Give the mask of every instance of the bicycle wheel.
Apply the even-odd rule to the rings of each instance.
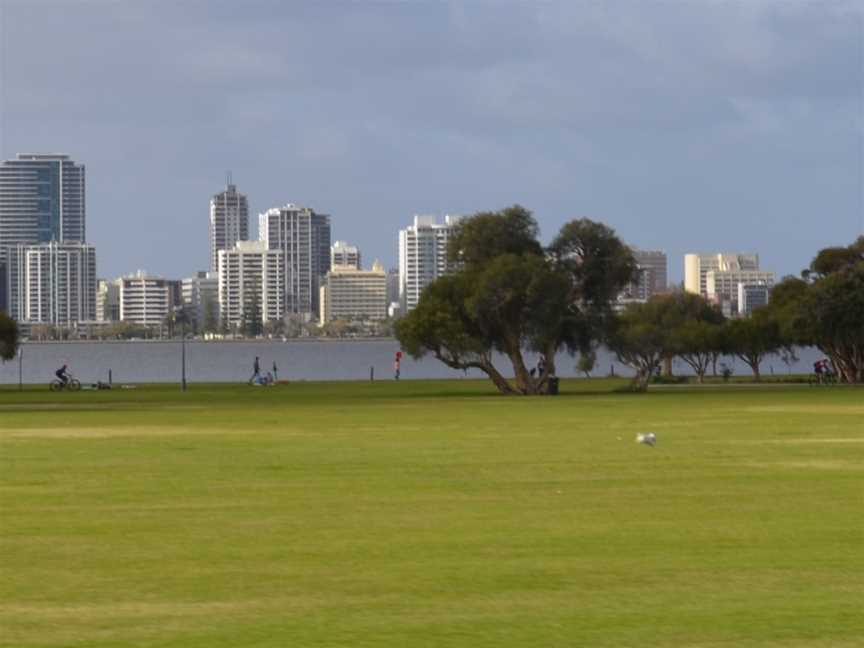
[[[49,383],[49,390],[54,392],[59,391],[63,389],[63,386],[61,381],[55,379]]]
[[[68,384],[67,387],[69,391],[78,391],[81,389],[81,385],[79,381],[76,379],[71,379]]]

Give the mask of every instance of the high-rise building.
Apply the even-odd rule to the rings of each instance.
[[[653,295],[667,292],[667,257],[665,252],[657,250],[644,250],[634,247],[630,248],[637,263],[638,279],[627,285],[619,297],[619,301],[645,301]]]
[[[210,201],[209,233],[210,245],[210,272],[216,272],[218,264],[218,250],[233,249],[236,242],[248,239],[248,205],[247,196],[238,192],[235,185],[230,182],[230,174],[226,190],[213,196]]]
[[[312,245],[312,294],[311,312],[316,315],[319,311],[319,288],[324,277],[331,267],[330,249],[331,245],[331,215],[317,213],[312,211],[311,219]]]
[[[386,274],[382,265],[377,260],[370,271],[366,271],[345,265],[335,265],[325,277],[320,290],[320,323],[338,319],[358,321],[373,321],[387,319],[386,286]]]
[[[219,310],[222,323],[229,327],[240,327],[254,319],[263,323],[281,320],[285,313],[285,274],[284,253],[279,249],[268,249],[265,241],[238,241],[232,249],[219,251],[218,290]]]
[[[341,266],[356,269],[361,269],[361,255],[358,248],[343,241],[337,241],[330,247],[330,266],[331,270],[337,266]]]
[[[415,215],[413,225],[399,231],[399,271],[400,301],[402,312],[407,312],[416,307],[423,289],[434,280],[452,271],[453,265],[447,260],[447,246],[450,235],[459,219],[458,216],[446,215],[443,224],[438,222],[434,216],[425,216]]]
[[[685,254],[685,291],[708,297],[707,284],[707,274],[711,271],[746,271],[759,269],[759,260],[757,254],[741,253],[728,253],[694,254]]]
[[[0,162],[0,248],[18,244],[30,245],[53,242],[70,243],[85,243],[86,210],[85,205],[85,167],[72,161],[68,155],[50,154],[19,154],[16,159]]]
[[[136,273],[117,279],[120,287],[120,320],[142,326],[155,327],[162,326],[173,307],[178,305],[175,300],[175,282],[159,277],[151,276],[140,270]]]
[[[85,168],[71,160],[68,155],[52,154],[19,154],[17,158],[0,162],[0,309],[11,310],[10,279],[6,261],[11,245],[38,245],[52,242],[65,243],[84,243],[86,230]]]
[[[269,250],[282,250],[285,267],[285,312],[310,318],[315,314],[319,299],[318,291],[322,278],[330,268],[330,248],[331,228],[329,215],[316,213],[309,208],[289,204],[279,208],[272,208],[259,215],[259,239],[265,243]]]
[[[96,319],[96,269],[95,248],[82,243],[65,243],[51,242],[37,245],[16,245],[7,248],[8,301],[10,317],[21,322],[65,327]]]

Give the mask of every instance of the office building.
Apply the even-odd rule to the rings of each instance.
[[[238,192],[235,185],[231,183],[230,173],[226,190],[213,196],[210,201],[209,231],[210,247],[210,272],[216,272],[218,264],[218,250],[233,249],[236,242],[248,240],[248,203],[247,196]]]
[[[7,248],[7,277],[9,314],[14,319],[24,323],[69,327],[84,321],[96,320],[96,269],[95,248],[81,243],[64,243],[52,242],[38,245],[15,245]]]
[[[238,241],[232,250],[220,250],[218,257],[218,297],[220,318],[223,325],[232,328],[239,328],[254,320],[264,324],[282,319],[285,313],[285,272],[284,253],[279,249],[268,249],[265,241]]]
[[[137,273],[123,277],[117,280],[120,287],[120,320],[142,326],[158,328],[165,324],[167,317],[174,307],[179,305],[176,294],[177,288],[177,282],[149,275],[140,269]]]
[[[372,269],[367,271],[344,265],[335,265],[325,277],[320,290],[320,320],[322,324],[332,320],[373,321],[387,319],[387,276],[382,265],[376,261]]]
[[[312,250],[312,296],[311,313],[315,314],[319,313],[319,288],[324,277],[331,267],[331,219],[330,215],[322,214],[312,211],[311,216]]]
[[[638,278],[626,286],[619,297],[619,302],[644,302],[653,295],[662,293],[667,291],[667,257],[665,252],[657,250],[644,250],[634,247],[630,247],[637,264]]]
[[[97,284],[96,307],[96,320],[102,322],[115,322],[120,320],[120,280],[98,280]]]
[[[722,306],[725,302],[731,304],[730,310],[733,314],[738,312],[738,285],[742,283],[747,284],[764,284],[769,290],[775,284],[775,274],[769,271],[751,270],[734,270],[718,271],[712,270],[706,274],[706,296],[709,300]]]
[[[724,272],[743,271],[754,271],[759,269],[758,254],[740,253],[728,253],[694,254],[685,254],[685,291],[708,297],[707,280],[707,274],[712,271]]]
[[[447,260],[447,247],[450,235],[459,219],[458,216],[445,215],[444,223],[438,223],[435,217],[416,215],[412,225],[399,231],[399,279],[401,312],[405,313],[414,309],[419,301],[422,291],[429,283],[451,271],[454,266]]]
[[[748,317],[752,314],[754,310],[765,306],[769,303],[771,286],[767,282],[749,283],[740,282],[737,288],[737,312],[739,316]]]
[[[330,238],[331,234],[330,217],[325,214],[317,214],[311,209],[289,204],[279,208],[272,208],[259,215],[259,239],[271,250],[279,250],[283,252],[285,291],[285,312],[310,318],[315,314],[319,299],[318,291],[322,278],[330,268]]]
[[[361,255],[358,248],[343,241],[337,241],[330,247],[330,268],[332,269],[338,266],[356,269],[361,269]]]
[[[182,304],[195,330],[203,329],[214,331],[218,328],[219,318],[218,272],[199,271],[194,276],[182,279]]]

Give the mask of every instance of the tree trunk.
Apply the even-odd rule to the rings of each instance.
[[[666,355],[663,359],[664,368],[663,371],[663,375],[669,377],[673,376],[672,369],[672,361],[673,359],[671,355]]]

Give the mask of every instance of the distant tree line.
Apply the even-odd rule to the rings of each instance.
[[[567,222],[547,248],[538,243],[538,225],[529,210],[517,205],[497,212],[482,212],[459,222],[449,242],[448,257],[459,269],[427,286],[416,308],[396,323],[395,333],[404,350],[417,359],[428,354],[455,369],[479,369],[505,394],[539,394],[547,392],[550,378],[555,375],[555,356],[561,349],[580,355],[579,370],[591,371],[596,348],[602,343],[615,353],[619,361],[635,370],[634,389],[644,390],[653,376],[677,357],[687,364],[701,382],[722,356],[735,356],[748,365],[759,381],[761,364],[768,354],[778,354],[791,363],[797,346],[817,346],[830,360],[841,382],[864,382],[864,236],[847,247],[822,249],[800,278],[787,278],[773,289],[769,305],[755,311],[750,318],[726,320],[717,307],[699,295],[679,292],[654,296],[644,303],[629,304],[619,314],[613,309],[619,292],[637,277],[637,265],[630,250],[608,226],[585,219]],[[492,363],[495,352],[505,355],[512,367],[512,379]],[[540,354],[539,372],[530,371],[523,356],[526,350]]]

